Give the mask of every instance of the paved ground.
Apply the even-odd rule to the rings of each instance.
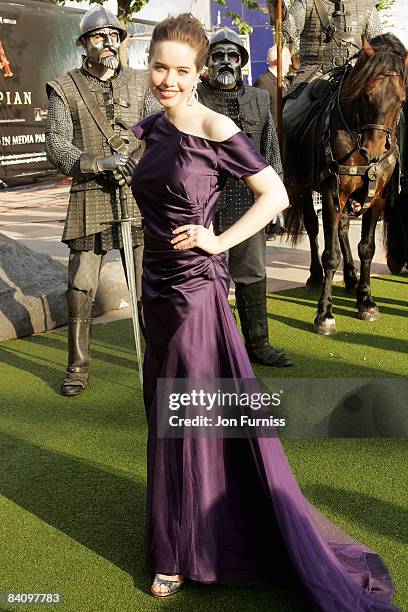
[[[19,240],[35,251],[43,252],[62,261],[68,261],[68,248],[60,242],[68,201],[69,181],[64,179],[0,191],[0,232],[13,239]],[[267,271],[269,291],[279,291],[304,284],[309,274],[309,245],[306,237],[297,248],[292,248],[284,241],[280,239],[267,242]],[[385,256],[381,242],[381,223],[377,230],[377,248],[372,267],[372,274],[384,274],[389,272],[385,262]],[[350,230],[350,242],[358,264],[357,249],[361,228],[361,222],[353,219]],[[121,318],[130,316],[130,308],[125,308],[103,315],[101,321],[113,318]],[[120,259],[116,250],[107,255],[108,262]],[[322,231],[320,237],[321,248],[323,248]],[[341,273],[336,275],[336,279],[341,279]]]

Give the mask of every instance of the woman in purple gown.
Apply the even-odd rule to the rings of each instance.
[[[156,574],[151,591],[158,598],[178,592],[186,578],[206,583],[220,582],[247,585],[256,580],[291,578],[301,584],[314,609],[329,612],[385,611],[395,609],[390,602],[393,590],[389,573],[377,555],[330,523],[304,498],[293,475],[278,437],[241,439],[201,438],[168,439],[157,436],[157,378],[229,379],[255,378],[227,300],[229,277],[224,252],[256,232],[288,205],[286,192],[277,175],[230,119],[205,108],[194,99],[194,89],[207,52],[207,40],[200,23],[188,14],[159,23],[154,30],[150,51],[150,87],[165,111],[148,116],[133,127],[136,136],[146,142],[145,152],[135,171],[132,187],[145,219],[145,246],[143,268],[143,304],[147,336],[144,366],[144,395],[148,424],[148,501],[146,535],[146,566]],[[254,205],[233,227],[215,237],[211,225],[215,204],[227,177],[244,178],[257,197]]]

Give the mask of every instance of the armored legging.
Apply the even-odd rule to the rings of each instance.
[[[241,243],[231,248],[228,253],[228,263],[231,277],[235,284],[249,285],[260,281],[265,278],[265,252],[266,248],[265,237],[265,230],[263,229]]]
[[[68,290],[75,290],[85,293],[92,302],[95,298],[101,270],[104,258],[106,253],[97,249],[90,251],[79,251],[74,249],[70,249],[68,268]],[[142,266],[143,244],[133,248],[135,264],[135,269],[137,296],[138,302],[141,298],[141,280]],[[125,270],[123,249],[120,249],[121,258]]]

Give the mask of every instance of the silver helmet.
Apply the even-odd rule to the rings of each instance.
[[[108,10],[98,5],[88,10],[83,17],[80,24],[80,28],[81,34],[77,40],[77,44],[83,46],[86,50],[87,56],[90,60],[107,68],[115,70],[119,68],[120,63],[119,56],[119,51],[121,43],[127,36],[127,32],[120,24],[116,16]]]
[[[244,67],[247,63],[249,59],[249,55],[247,50],[244,46],[240,37],[238,33],[228,27],[224,26],[216,31],[209,39],[209,53],[211,53],[212,48],[219,43],[227,43],[229,42],[235,44],[238,48],[240,52],[241,56],[241,67]]]
[[[249,58],[248,53],[242,43],[241,39],[237,33],[227,27],[223,27],[211,36],[207,61],[208,75],[208,79],[211,85],[217,89],[232,89],[242,82],[242,67],[245,66]]]
[[[123,41],[127,36],[127,31],[123,28],[118,19],[113,13],[102,6],[98,5],[90,8],[83,16],[80,23],[80,35],[77,40],[77,45],[82,45],[81,40],[83,36],[95,30],[108,27],[113,28],[119,31],[120,41]]]

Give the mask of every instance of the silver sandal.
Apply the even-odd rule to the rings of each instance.
[[[184,579],[176,581],[171,580],[167,580],[159,577],[156,574],[151,587],[151,592],[154,597],[159,598],[167,597],[176,593],[181,589],[184,585],[185,580]],[[168,591],[163,593],[153,591],[153,585],[161,585],[163,584],[167,587]]]

